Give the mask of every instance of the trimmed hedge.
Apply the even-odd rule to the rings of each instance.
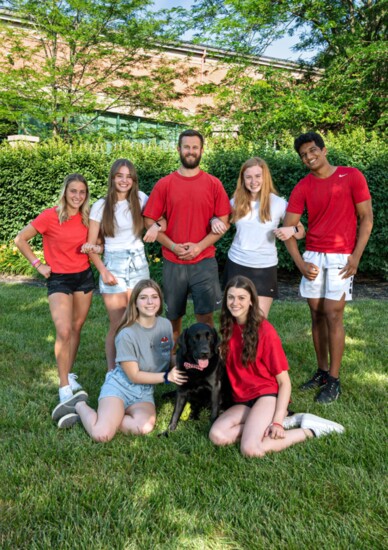
[[[45,208],[55,204],[64,176],[72,172],[78,172],[84,175],[90,186],[92,202],[105,194],[107,177],[111,163],[119,157],[129,158],[137,167],[141,189],[148,194],[157,180],[178,167],[179,159],[175,149],[151,145],[133,144],[127,141],[112,145],[101,142],[71,145],[53,140],[32,148],[27,146],[13,148],[4,143],[0,148],[0,242],[7,243],[14,238],[18,231]],[[360,266],[360,271],[376,274],[388,278],[387,248],[388,242],[388,227],[385,222],[388,200],[386,177],[388,164],[388,146],[380,143],[374,136],[367,142],[364,132],[360,131],[344,136],[327,138],[330,161],[334,164],[351,165],[357,167],[365,174],[371,191],[375,218],[374,229]],[[264,157],[269,165],[276,186],[282,196],[288,197],[296,182],[306,174],[306,170],[292,149],[279,151],[258,146],[225,143],[221,144],[209,144],[202,163],[203,168],[221,179],[229,195],[233,193],[241,164],[248,158],[255,155]],[[222,268],[233,235],[232,230],[217,243],[217,258]],[[282,243],[278,243],[279,251],[279,266],[290,271],[295,268]],[[159,244],[147,245],[149,253],[155,256],[159,255]]]

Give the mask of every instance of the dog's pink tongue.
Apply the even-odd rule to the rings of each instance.
[[[206,368],[208,366],[209,360],[207,359],[199,359],[198,362],[198,364],[201,370]]]

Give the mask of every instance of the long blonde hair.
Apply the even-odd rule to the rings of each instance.
[[[101,236],[114,237],[115,231],[114,217],[115,205],[117,202],[117,195],[115,185],[115,177],[119,169],[124,166],[128,168],[133,182],[131,188],[128,192],[127,199],[130,211],[132,215],[133,223],[133,230],[136,237],[140,237],[144,226],[143,218],[141,212],[139,197],[139,188],[137,172],[133,163],[126,159],[118,159],[113,164],[110,170],[108,181],[108,191],[105,200],[104,209],[100,229]]]
[[[248,214],[251,210],[251,193],[246,187],[244,181],[244,175],[246,170],[251,167],[258,166],[262,168],[263,180],[262,186],[259,195],[260,205],[259,214],[259,218],[261,222],[271,221],[270,202],[270,193],[278,194],[274,186],[269,168],[266,162],[262,159],[258,157],[254,157],[247,160],[241,167],[237,183],[236,189],[233,196],[234,200],[234,206],[231,221],[234,223]]]
[[[150,279],[143,279],[137,283],[133,289],[126,309],[122,319],[116,331],[116,335],[117,333],[124,328],[132,326],[136,321],[139,316],[138,310],[136,306],[136,302],[141,292],[147,288],[151,288],[157,292],[159,296],[160,300],[160,306],[156,314],[156,316],[162,315],[163,309],[163,297],[161,289],[159,285],[154,281]]]
[[[67,209],[66,191],[68,186],[73,182],[79,182],[84,184],[86,188],[86,198],[79,210],[82,218],[82,222],[85,227],[89,227],[89,213],[90,209],[89,202],[89,190],[88,185],[84,177],[77,173],[68,175],[65,179],[60,192],[58,204],[57,209],[57,213],[60,225],[68,220],[69,220],[70,216]]]

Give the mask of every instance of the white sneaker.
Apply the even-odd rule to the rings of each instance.
[[[301,424],[301,428],[306,429],[312,430],[316,437],[320,437],[334,432],[339,433],[343,433],[345,430],[344,426],[329,420],[319,417],[315,415],[306,413],[303,416]]]
[[[289,416],[286,417],[283,422],[283,426],[287,431],[287,429],[298,428],[301,426],[302,420],[305,413],[294,413],[293,415]]]
[[[71,385],[67,385],[59,388],[59,399],[60,403],[64,402],[71,398],[73,396],[73,392],[70,386]]]
[[[85,391],[81,390],[73,395],[66,401],[60,402],[54,409],[52,413],[52,419],[55,421],[62,417],[71,413],[75,413],[75,403],[82,401],[87,401],[89,395]]]
[[[80,421],[80,416],[76,413],[70,413],[60,418],[58,422],[58,428],[60,429],[69,428],[73,426]]]
[[[83,389],[81,385],[77,381],[78,376],[74,373],[69,373],[68,377],[68,381],[72,391],[75,392],[76,392]]]

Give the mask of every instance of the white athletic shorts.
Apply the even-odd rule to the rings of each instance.
[[[325,298],[333,300],[340,301],[345,294],[345,301],[352,300],[353,284],[353,276],[343,279],[339,273],[346,264],[349,254],[323,253],[311,251],[306,251],[303,255],[304,261],[315,264],[319,269],[319,273],[315,280],[311,281],[302,276],[299,292],[302,297],[307,298]]]

